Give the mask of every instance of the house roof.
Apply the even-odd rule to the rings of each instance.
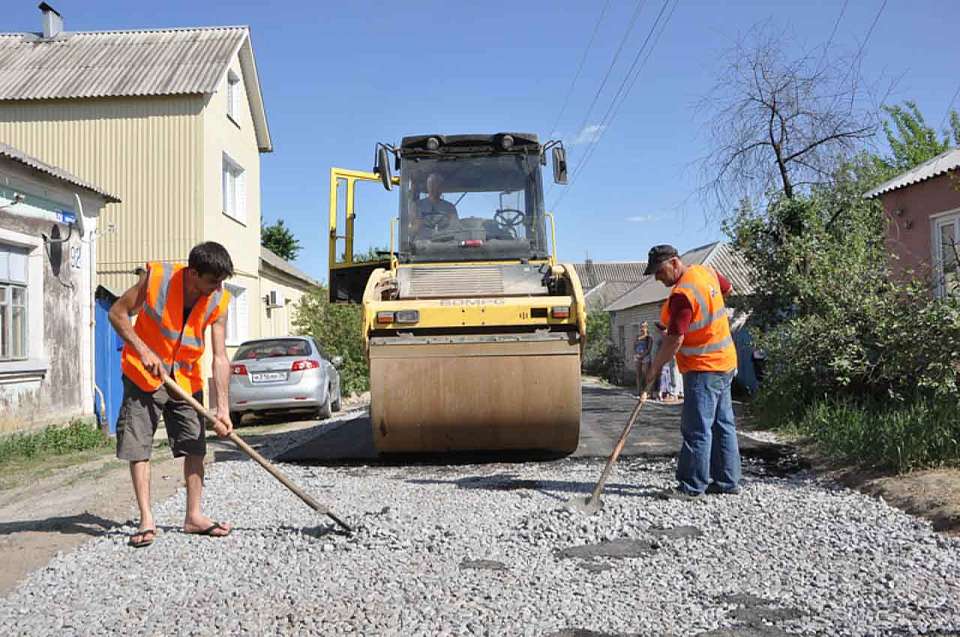
[[[314,279],[265,247],[261,246],[261,262],[270,266],[309,285],[314,286],[319,288],[321,285],[318,281]]]
[[[84,189],[102,197],[109,203],[121,203],[119,198],[89,183],[82,180],[61,168],[48,164],[0,141],[0,157],[4,157],[46,174]]]
[[[644,277],[643,272],[646,266],[646,262],[639,261],[629,262],[598,262],[588,261],[583,263],[576,263],[572,264],[584,288],[589,289],[593,288],[604,282],[624,282],[635,283],[641,281]]]
[[[599,285],[593,287],[585,291],[584,296],[588,309],[603,309],[612,302],[617,299],[630,290],[637,286],[637,282],[633,281],[629,282],[625,281],[601,281]]]
[[[239,56],[260,150],[267,153],[272,149],[248,26],[120,31],[86,32],[64,32],[48,40],[35,33],[0,33],[0,100],[62,99],[137,96],[152,96],[214,93],[220,84],[234,55]]]
[[[681,260],[687,265],[698,264],[711,266],[729,279],[736,294],[749,294],[753,287],[749,268],[741,256],[736,253],[728,243],[717,242],[689,250],[681,255]],[[670,295],[670,289],[650,276],[606,307],[604,311],[618,311],[652,303],[661,303]]]
[[[956,148],[947,151],[881,184],[873,190],[865,194],[864,198],[871,198],[921,182],[946,173],[960,167],[960,148]]]

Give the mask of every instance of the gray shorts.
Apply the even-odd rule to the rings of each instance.
[[[163,385],[154,392],[146,392],[124,376],[124,395],[118,418],[116,435],[117,441],[117,457],[122,460],[133,461],[149,460],[151,454],[153,438],[162,414],[169,441],[174,457],[180,457],[189,455],[204,456],[206,451],[205,431],[200,416],[188,403],[171,398]],[[202,403],[203,391],[194,394],[194,398]]]

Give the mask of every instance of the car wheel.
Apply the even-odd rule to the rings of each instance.
[[[333,412],[339,412],[341,409],[341,396],[339,388],[338,389],[336,399],[332,402],[331,407]]]
[[[318,409],[316,414],[317,418],[321,420],[331,417],[332,413],[330,395],[330,393],[328,389],[325,401],[322,406]]]
[[[230,411],[229,416],[230,420],[234,427],[238,427],[241,425],[243,412],[237,411]]]

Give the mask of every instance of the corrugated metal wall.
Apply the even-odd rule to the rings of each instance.
[[[203,183],[203,135],[201,117],[203,98],[199,96],[12,101],[0,102],[0,140],[42,160],[60,167],[120,197],[123,203],[110,206],[100,221],[101,234],[98,239],[98,283],[116,291],[122,291],[136,280],[131,270],[147,260],[185,260],[191,247],[201,239]]]

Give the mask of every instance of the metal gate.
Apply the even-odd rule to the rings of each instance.
[[[103,394],[105,410],[110,434],[115,434],[117,421],[123,395],[121,364],[121,350],[124,342],[109,322],[108,313],[111,306],[117,297],[110,291],[102,286],[98,286],[96,291],[95,332],[95,382]],[[101,414],[98,397],[94,396],[95,413]]]

